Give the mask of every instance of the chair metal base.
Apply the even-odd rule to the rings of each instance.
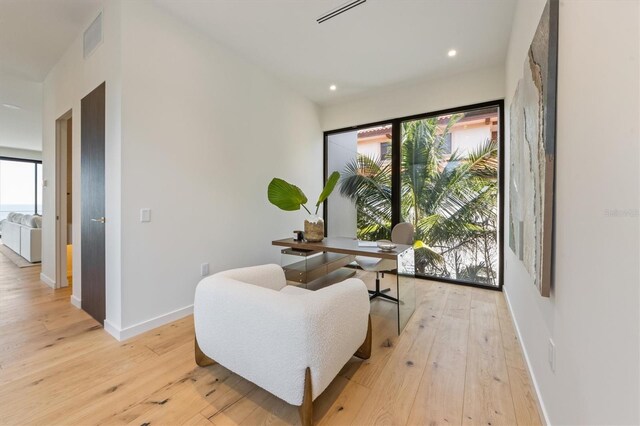
[[[375,281],[376,285],[375,290],[368,290],[370,297],[370,301],[378,297],[398,304],[398,299],[393,297],[386,294],[385,293],[390,291],[390,288],[380,290],[380,281],[379,274],[380,273],[376,272],[376,279]]]

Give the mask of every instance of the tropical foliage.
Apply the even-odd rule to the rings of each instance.
[[[498,154],[496,141],[487,140],[463,157],[456,152],[447,154],[446,135],[463,114],[452,115],[445,124],[439,123],[437,118],[422,119],[403,123],[401,147],[401,220],[413,223],[416,233],[416,270],[419,274],[432,275],[494,285],[497,281],[497,180]],[[389,238],[391,229],[391,159],[358,155],[344,170],[340,184],[340,193],[355,202],[357,213],[358,238],[370,240]]]

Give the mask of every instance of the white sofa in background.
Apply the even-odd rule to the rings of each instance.
[[[41,261],[42,243],[41,217],[36,215],[24,215],[16,213],[10,213],[2,225],[2,243],[27,260],[32,263]]]
[[[286,285],[284,272],[279,265],[271,264],[222,272],[203,279],[196,288],[194,307],[196,363],[201,366],[218,363],[287,402],[299,406],[302,425],[312,425],[312,403],[327,387],[353,355],[366,359],[370,357],[371,345],[370,304],[366,286],[360,279],[351,279],[314,291]]]

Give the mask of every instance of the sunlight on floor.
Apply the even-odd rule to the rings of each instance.
[[[67,277],[69,286],[71,286],[73,281],[72,272],[72,245],[70,244],[68,245],[67,246],[67,257],[66,255],[67,263],[67,269],[66,267],[67,273]]]

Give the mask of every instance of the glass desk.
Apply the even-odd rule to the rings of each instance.
[[[398,335],[402,332],[415,310],[416,299],[415,286],[414,252],[412,245],[399,245],[392,251],[382,251],[375,247],[363,247],[358,245],[358,240],[344,237],[328,237],[320,242],[295,241],[291,238],[271,241],[273,245],[287,248],[301,253],[308,252],[331,254],[338,254],[352,256],[363,256],[394,260],[397,267],[396,279],[398,301],[397,305],[397,323]]]

